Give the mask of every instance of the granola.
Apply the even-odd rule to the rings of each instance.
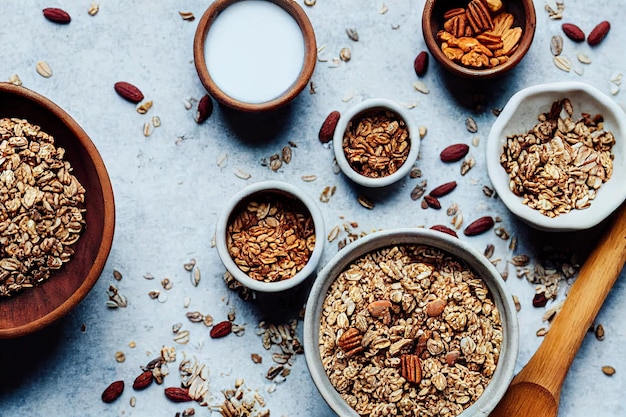
[[[480,397],[495,371],[503,338],[500,316],[485,283],[458,259],[438,249],[422,245],[401,245],[370,252],[354,262],[338,276],[329,289],[323,306],[320,328],[319,346],[323,366],[332,384],[350,406],[360,415],[377,416],[387,415],[456,416]]]
[[[521,196],[523,203],[549,217],[555,217],[573,210],[588,208],[600,187],[611,178],[613,170],[613,159],[612,148],[615,143],[615,136],[609,131],[604,130],[603,116],[599,115],[593,116],[583,112],[578,120],[573,120],[573,107],[568,98],[553,102],[549,112],[540,114],[538,123],[528,132],[508,137],[499,161],[510,177],[509,187],[514,194]]]
[[[227,229],[227,246],[229,253],[236,265],[253,279],[266,282],[274,282],[289,279],[302,270],[307,263],[314,249],[316,239],[313,218],[304,205],[289,197],[277,194],[272,194],[247,203],[237,212],[232,216]]]
[[[404,121],[394,112],[383,110],[364,113],[360,118],[350,121],[344,133],[342,145],[346,157],[351,167],[360,174],[372,178],[386,177],[397,171],[405,162],[408,156],[411,147],[408,129]]]
[[[0,297],[11,296],[26,288],[31,288],[48,279],[54,270],[60,269],[74,254],[73,245],[78,241],[85,225],[84,214],[85,190],[73,174],[72,166],[64,159],[65,149],[55,146],[54,137],[41,130],[40,126],[34,125],[23,119],[3,118],[0,122]]]

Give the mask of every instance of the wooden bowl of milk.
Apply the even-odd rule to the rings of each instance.
[[[294,0],[216,0],[205,12],[199,22],[194,39],[194,61],[200,80],[211,96],[220,103],[235,110],[253,113],[272,111],[290,103],[307,85],[315,68],[317,49],[315,35],[310,21],[300,6]]]

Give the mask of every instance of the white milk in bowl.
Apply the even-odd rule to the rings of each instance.
[[[205,58],[209,74],[219,89],[232,98],[244,102],[254,104],[268,102],[281,96],[296,81],[304,65],[305,48],[304,37],[298,23],[287,11],[270,1],[264,0],[243,0],[232,4],[226,8],[216,17],[207,33],[205,44]]]

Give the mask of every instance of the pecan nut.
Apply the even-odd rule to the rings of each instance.
[[[363,336],[357,328],[351,327],[344,332],[339,338],[337,342],[337,346],[344,351],[346,356],[352,356],[358,354],[364,350],[362,344]]]
[[[417,355],[411,354],[405,354],[400,357],[401,367],[401,374],[408,382],[417,384],[421,381],[422,377],[421,361]]]
[[[467,5],[466,15],[468,21],[475,33],[479,33],[493,29],[493,23],[488,6],[483,0],[473,0]]]

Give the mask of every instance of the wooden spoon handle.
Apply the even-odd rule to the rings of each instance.
[[[575,282],[570,289],[563,307],[554,320],[544,340],[533,357],[514,379],[511,385],[521,382],[532,382],[545,388],[554,396],[558,405],[561,387],[571,364],[585,336],[622,269],[626,260],[626,206],[622,206],[614,216],[613,221],[607,228],[598,244],[588,257],[581,268]]]

